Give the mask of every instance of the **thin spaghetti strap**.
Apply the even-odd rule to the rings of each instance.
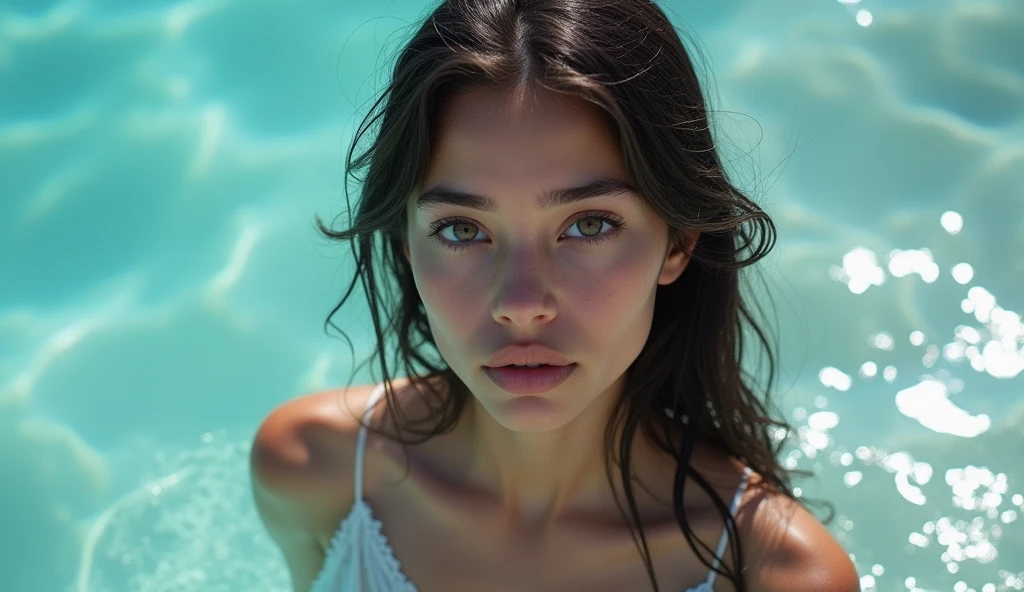
[[[718,568],[720,562],[719,558],[722,557],[728,540],[728,528],[726,527],[723,531],[716,551],[711,570],[705,584],[706,589],[710,591],[717,575],[716,569]],[[739,504],[745,492],[752,470],[748,467],[744,467],[744,476],[738,487],[731,504],[730,509],[730,515],[734,517]]]
[[[368,399],[362,417],[362,424],[358,434],[355,461],[355,477],[354,481],[355,501],[357,502],[362,499],[362,490],[363,460],[367,430],[365,424],[367,424],[373,408],[385,391],[384,386],[384,382],[377,386]]]

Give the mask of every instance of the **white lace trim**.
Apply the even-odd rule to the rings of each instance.
[[[371,507],[363,499],[358,499],[333,537],[322,568],[312,587],[312,592],[417,592],[416,588],[401,571],[400,564],[382,530],[382,523],[373,516]]]

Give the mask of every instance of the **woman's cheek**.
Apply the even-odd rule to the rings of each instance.
[[[476,293],[484,283],[478,273],[473,272],[474,265],[464,257],[456,259],[443,253],[437,253],[438,247],[425,246],[426,252],[413,253],[413,261],[414,278],[422,300],[431,309],[440,313],[450,310],[458,311],[474,301],[479,301],[479,297]]]
[[[603,294],[605,298],[614,300],[616,295],[624,293],[635,297],[649,284],[656,282],[658,267],[653,266],[650,250],[637,242],[620,241],[613,249],[608,249],[601,253],[579,253],[563,262],[562,267],[570,288],[574,291],[590,292]]]

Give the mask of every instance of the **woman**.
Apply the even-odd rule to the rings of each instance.
[[[341,304],[361,280],[372,312],[383,383],[307,395],[274,409],[256,434],[251,461],[259,515],[284,554],[296,591],[585,590],[846,592],[859,589],[857,574],[843,549],[791,493],[788,474],[775,459],[786,425],[769,418],[767,398],[773,375],[770,343],[740,293],[739,269],[762,258],[772,247],[775,229],[767,215],[729,182],[716,151],[699,82],[680,39],[661,10],[649,0],[449,0],[436,8],[401,52],[390,84],[356,134],[347,164],[350,175],[363,171],[361,197],[350,228],[336,232],[317,220],[326,236],[353,244],[357,273]],[[752,342],[767,354],[767,380],[760,388],[743,364]],[[395,359],[408,379],[389,378]],[[369,133],[373,138],[361,153],[355,148]]]

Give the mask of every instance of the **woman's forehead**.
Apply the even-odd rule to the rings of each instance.
[[[500,181],[519,179],[524,175],[549,178],[552,183],[565,176],[624,175],[622,157],[606,119],[598,108],[581,99],[548,92],[520,102],[510,100],[507,93],[491,89],[473,89],[454,95],[445,105],[439,117],[427,182],[471,178]]]

